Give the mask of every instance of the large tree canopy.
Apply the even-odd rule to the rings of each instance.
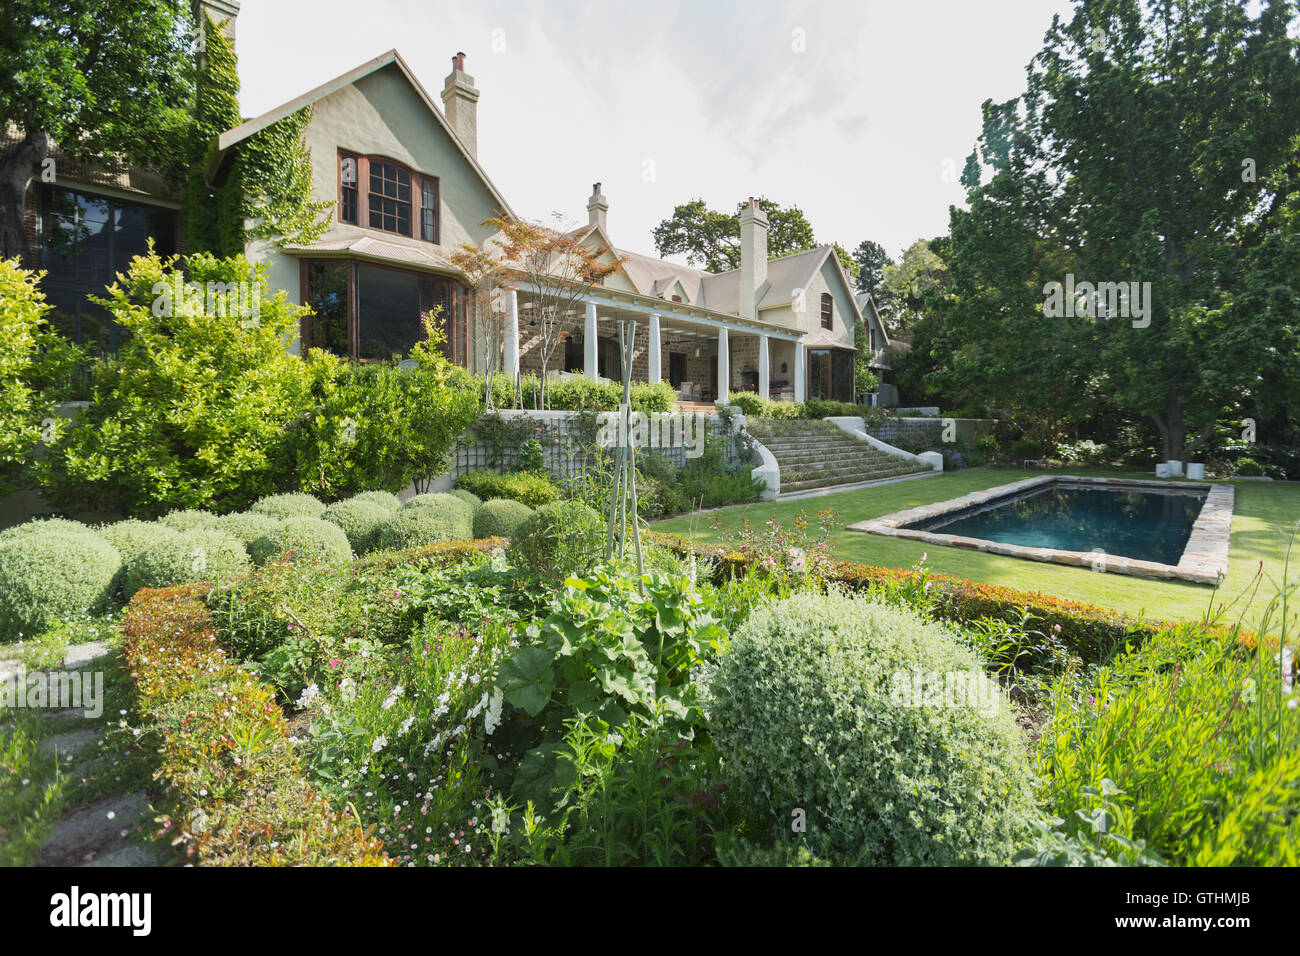
[[[29,253],[21,219],[24,197],[33,177],[40,174],[55,142],[69,156],[99,161],[116,159],[149,166],[180,175],[188,158],[180,146],[193,96],[192,19],[185,0],[7,0],[0,9],[0,124],[17,131],[18,141],[0,154],[0,257]]]
[[[740,236],[739,217],[746,204],[741,202],[731,214],[708,209],[701,198],[675,207],[672,217],[660,223],[653,232],[656,250],[662,256],[683,254],[691,265],[713,272],[723,272],[740,267]],[[768,250],[770,258],[789,255],[816,247],[812,226],[798,206],[783,207],[767,198],[759,198],[759,204],[769,221]]]
[[[1069,23],[1056,18],[1030,68],[1027,93],[1014,102],[984,105],[984,132],[963,176],[969,209],[951,211],[951,236],[943,251],[953,282],[947,319],[953,338],[952,375],[1012,409],[1033,409],[1050,418],[1085,414],[1091,396],[1102,395],[1131,419],[1148,418],[1159,429],[1166,459],[1187,458],[1205,441],[1222,412],[1296,379],[1296,337],[1300,282],[1294,209],[1300,180],[1300,47],[1290,34],[1296,6],[1285,0],[1080,0]],[[1100,283],[1128,283],[1129,301],[1096,287]],[[1049,300],[1055,282],[1076,290]]]

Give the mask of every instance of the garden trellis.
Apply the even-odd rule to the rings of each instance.
[[[637,323],[623,320],[619,324],[619,342],[622,364],[623,399],[618,411],[619,420],[614,473],[614,482],[610,498],[610,507],[605,555],[607,561],[617,552],[620,559],[626,554],[628,516],[630,512],[638,577],[644,574],[636,490],[635,448],[631,439],[631,374]]]

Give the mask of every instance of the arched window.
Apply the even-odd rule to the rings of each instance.
[[[440,243],[440,191],[437,177],[419,173],[400,163],[386,157],[361,155],[339,150],[338,218],[340,222],[415,238],[434,243]]]
[[[833,296],[829,293],[823,293],[821,296],[821,324],[824,329],[832,329],[833,325]]]

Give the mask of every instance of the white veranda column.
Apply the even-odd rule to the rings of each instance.
[[[794,395],[795,401],[800,402],[806,401],[806,354],[803,342],[797,342],[795,346],[794,367]]]
[[[587,377],[594,378],[598,377],[598,329],[596,304],[587,302],[584,330],[584,370]]]
[[[762,334],[759,338],[758,371],[758,395],[765,400],[769,398],[769,376],[770,372],[769,343],[768,336]]]
[[[647,359],[648,363],[648,381],[652,384],[658,384],[661,380],[660,316],[651,313],[649,320],[649,335]]]
[[[505,293],[504,302],[505,306],[503,371],[513,379],[518,376],[520,351],[519,332],[518,299],[517,290],[509,290]]]
[[[726,404],[728,400],[729,386],[729,349],[728,330],[724,327],[719,329],[718,338],[718,357],[717,361],[718,381],[718,393],[715,400],[716,404]]]

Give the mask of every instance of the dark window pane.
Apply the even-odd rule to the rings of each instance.
[[[421,277],[415,274],[361,264],[357,269],[359,305],[359,357],[365,359],[388,359],[395,356],[404,357],[422,336],[420,316],[422,304]]]
[[[408,170],[387,162],[371,160],[370,168],[369,225],[374,228],[411,236],[411,175]]]
[[[322,349],[338,355],[348,356],[347,264],[328,262],[310,262],[308,266],[308,303],[316,313],[308,319],[308,346]]]
[[[437,186],[436,181],[426,177],[422,180],[421,195],[421,238],[427,241],[438,242],[437,221],[438,203]]]

